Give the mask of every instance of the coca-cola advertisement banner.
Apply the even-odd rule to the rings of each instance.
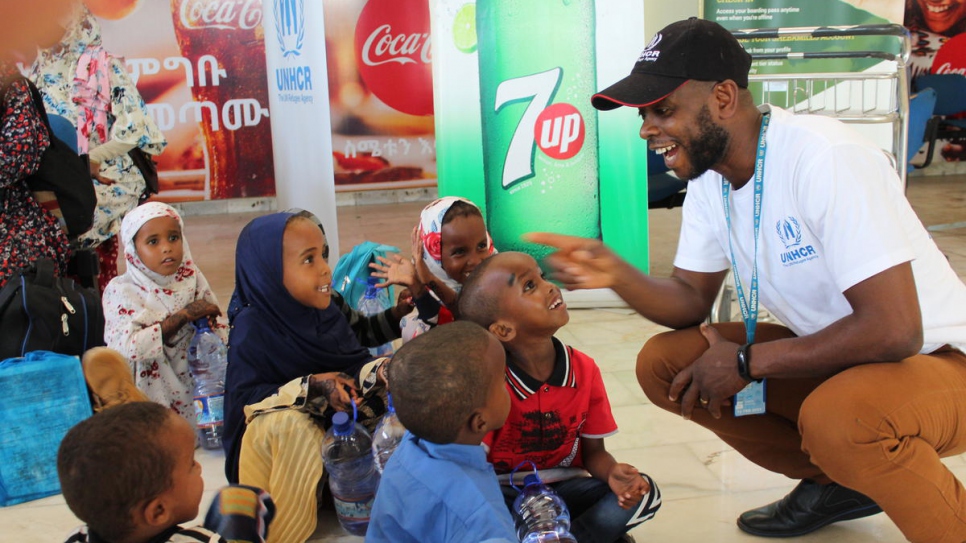
[[[337,191],[431,186],[436,184],[436,144],[434,130],[431,42],[428,0],[341,0],[325,3],[325,29],[332,128],[332,151],[335,169],[334,178]]]
[[[101,24],[105,48],[113,54],[122,57],[152,116],[168,140],[168,146],[159,158],[160,200],[175,201],[272,196],[276,193],[265,69],[262,0],[213,0],[127,1],[84,0]]]

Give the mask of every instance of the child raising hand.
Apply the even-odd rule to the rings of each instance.
[[[457,197],[445,197],[435,200],[422,210],[419,224],[414,228],[412,236],[412,262],[406,261],[397,255],[391,260],[381,259],[381,264],[371,265],[377,271],[372,274],[385,280],[381,285],[398,284],[409,287],[416,310],[403,318],[401,324],[403,341],[407,341],[434,326],[452,321],[457,295],[465,278],[484,260],[496,252],[484,222],[481,210],[469,200]],[[423,285],[427,293],[423,294]]]

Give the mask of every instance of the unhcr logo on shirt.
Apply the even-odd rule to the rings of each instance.
[[[818,258],[818,256],[813,245],[802,245],[802,230],[798,220],[791,216],[776,222],[776,233],[784,245],[786,250],[782,252],[780,256],[783,266],[787,267],[809,261]]]
[[[305,33],[304,0],[274,0],[273,6],[278,43],[284,57],[300,55]]]

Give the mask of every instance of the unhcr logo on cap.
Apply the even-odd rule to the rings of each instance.
[[[652,62],[657,60],[660,55],[660,50],[655,51],[654,48],[662,41],[663,37],[661,33],[657,33],[647,45],[639,57],[637,62],[643,62],[647,61]]]
[[[299,56],[303,43],[305,31],[304,0],[274,0],[273,4],[276,32],[279,45],[284,57]]]

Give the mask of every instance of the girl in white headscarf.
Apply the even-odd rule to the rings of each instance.
[[[227,338],[227,328],[213,321],[221,312],[207,281],[195,264],[183,235],[183,221],[175,209],[161,202],[148,202],[129,213],[122,222],[120,235],[124,246],[127,269],[125,273],[113,279],[105,291],[102,301],[106,320],[105,338],[107,346],[121,352],[131,365],[135,384],[152,400],[170,407],[193,424],[195,416],[192,394],[193,384],[187,361],[187,350],[195,329],[190,323],[206,317],[223,340]]]

